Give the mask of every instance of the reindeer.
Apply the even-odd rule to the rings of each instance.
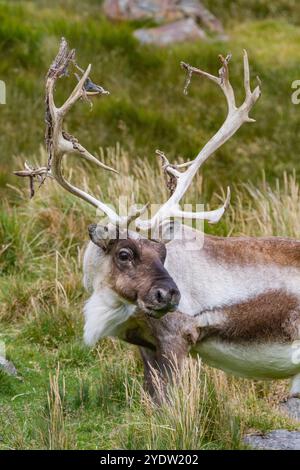
[[[66,41],[62,39],[59,52],[48,72],[46,80],[46,143],[48,154],[47,166],[39,168],[26,167],[15,174],[30,178],[31,195],[34,195],[34,179],[42,181],[51,175],[64,189],[104,212],[109,222],[103,224],[92,224],[89,228],[90,242],[83,257],[84,285],[91,295],[84,308],[85,323],[84,334],[85,343],[91,346],[105,336],[115,336],[139,346],[145,367],[145,383],[150,393],[154,393],[151,369],[157,369],[163,379],[167,378],[172,356],[176,356],[179,364],[188,353],[200,355],[205,362],[224,371],[250,378],[265,379],[292,378],[291,396],[300,396],[300,364],[298,350],[300,311],[300,241],[284,238],[213,237],[172,220],[176,218],[207,220],[212,223],[218,223],[229,203],[230,192],[228,187],[226,200],[222,206],[212,211],[188,212],[181,210],[179,204],[202,164],[245,123],[254,121],[248,114],[260,96],[260,84],[251,92],[248,56],[244,50],[244,78],[245,100],[240,106],[236,105],[234,92],[230,83],[228,65],[231,56],[220,57],[222,65],[218,77],[182,62],[182,67],[187,71],[189,80],[193,74],[205,77],[220,87],[227,101],[228,113],[224,123],[193,160],[177,165],[172,164],[160,153],[171,193],[169,198],[152,217],[145,219],[146,205],[140,210],[134,207],[128,216],[120,216],[108,205],[68,182],[62,174],[62,157],[72,152],[108,171],[115,171],[95,158],[72,136],[63,130],[63,122],[67,113],[79,99],[89,100],[92,95],[108,95],[107,91],[90,80],[90,64],[84,72],[75,62],[75,50],[69,50]],[[81,72],[76,87],[62,106],[57,108],[54,101],[54,88],[58,79],[66,74],[72,64]],[[182,234],[165,243],[166,234]]]

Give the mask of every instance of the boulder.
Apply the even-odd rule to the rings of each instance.
[[[103,6],[104,12],[109,19],[116,20],[144,20],[151,19],[158,22],[169,21],[173,21],[184,17],[184,14],[178,6],[178,2],[171,0],[105,0]]]
[[[164,25],[156,27],[150,28],[142,28],[134,31],[134,35],[141,43],[148,44],[153,44],[161,46],[167,45],[180,42],[187,41],[202,40],[206,38],[206,34],[197,24],[194,19],[188,18]]]
[[[15,367],[11,362],[4,358],[5,357],[0,356],[0,372],[1,370],[10,375],[17,376],[17,371]]]
[[[246,435],[244,438],[244,442],[249,446],[254,449],[267,450],[300,450],[300,431],[290,431],[283,429],[279,429],[263,434],[256,434]]]
[[[125,20],[129,21],[150,19],[160,23],[173,22],[180,19],[187,18],[192,18],[200,22],[211,31],[223,36],[224,30],[221,22],[208,9],[204,7],[200,1],[194,0],[104,0],[103,9],[106,16],[112,20]]]
[[[224,29],[220,20],[214,15],[198,1],[188,0],[183,0],[179,2],[178,1],[180,10],[187,16],[192,17],[199,21],[206,27],[211,31],[217,33],[222,36],[224,35]]]
[[[295,420],[300,422],[300,399],[298,398],[290,398],[285,402],[280,405],[281,412],[282,411],[291,418]]]

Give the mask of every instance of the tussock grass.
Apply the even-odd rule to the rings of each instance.
[[[65,381],[63,376],[60,384],[60,369],[58,364],[55,375],[50,375],[49,380],[49,391],[47,395],[47,411],[46,411],[48,420],[47,433],[44,437],[46,438],[45,443],[45,447],[50,450],[61,450],[68,449],[70,445],[69,438],[66,433],[64,411],[64,403],[66,391],[65,388]]]
[[[171,375],[173,384],[168,387],[162,406],[157,406],[146,393],[142,393],[145,412],[146,423],[142,424],[146,427],[145,436],[145,444],[151,448],[170,449],[181,449],[190,450],[195,449],[218,448],[223,447],[229,449],[238,446],[240,434],[243,430],[232,408],[232,396],[230,388],[220,381],[216,373],[209,374],[202,365],[201,360],[187,358],[181,372],[178,370],[178,365],[174,362]],[[156,386],[159,393],[163,393],[158,377],[153,370]]]
[[[200,359],[187,358],[180,373],[175,359],[171,375],[173,383],[168,386],[166,394],[162,404],[158,405],[140,388],[143,407],[138,420],[136,418],[137,403],[131,400],[127,400],[130,407],[126,428],[127,434],[121,427],[120,434],[124,447],[132,449],[138,448],[161,449],[183,449],[187,450],[198,449],[206,450],[211,449],[245,449],[242,439],[244,432],[252,430],[259,430],[266,431],[273,428],[286,427],[293,430],[293,423],[289,422],[278,410],[278,403],[285,395],[285,387],[281,384],[269,384],[230,377],[221,371],[212,369],[201,363]],[[158,392],[162,395],[162,385],[154,370],[153,372]],[[133,395],[128,392],[127,396]]]
[[[237,226],[242,234],[249,235],[272,236],[284,236],[294,238],[300,238],[300,197],[299,184],[297,180],[295,172],[289,175],[285,171],[283,177],[276,180],[275,185],[268,184],[264,175],[261,183],[259,187],[255,187],[252,183],[245,184],[242,189],[242,194],[237,194],[237,202],[234,211],[233,225]]]

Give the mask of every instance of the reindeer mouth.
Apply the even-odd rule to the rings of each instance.
[[[171,306],[167,308],[159,308],[156,306],[151,305],[147,305],[144,301],[140,300],[137,301],[138,306],[143,312],[144,313],[153,318],[157,319],[162,317],[169,312],[173,312],[177,309],[177,305]]]

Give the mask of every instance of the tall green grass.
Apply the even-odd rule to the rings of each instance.
[[[98,220],[98,215],[83,203],[66,194],[49,179],[29,202],[27,185],[12,176],[12,171],[21,167],[25,158],[34,164],[46,162],[46,155],[43,149],[44,75],[57,50],[60,37],[64,35],[77,50],[79,65],[93,64],[92,78],[111,92],[109,97],[95,100],[93,110],[81,102],[67,119],[67,129],[76,135],[85,146],[109,164],[120,170],[122,176],[105,174],[70,157],[65,167],[66,177],[107,201],[116,203],[120,192],[132,202],[162,202],[168,194],[154,153],[156,148],[164,150],[171,160],[192,158],[220,125],[226,113],[223,97],[212,85],[194,77],[187,96],[183,96],[184,75],[179,66],[181,59],[214,73],[218,70],[217,54],[232,51],[231,76],[238,98],[242,99],[242,47],[249,49],[252,80],[258,73],[262,81],[263,96],[253,111],[257,123],[245,126],[206,164],[187,195],[187,202],[208,202],[214,208],[223,197],[224,188],[230,183],[233,190],[231,206],[218,226],[207,226],[205,230],[215,234],[274,235],[300,237],[299,188],[295,171],[299,171],[298,107],[290,103],[291,82],[297,78],[300,58],[299,3],[283,0],[275,3],[247,1],[227,2],[203,2],[224,21],[229,37],[228,43],[213,42],[184,44],[166,49],[140,46],[131,34],[136,24],[111,23],[102,16],[98,0],[80,2],[73,0],[40,0],[25,2],[0,0],[0,78],[7,83],[7,104],[0,107],[0,339],[5,341],[8,356],[16,365],[21,379],[0,374],[0,448],[26,449],[177,448],[242,448],[241,434],[248,429],[266,430],[278,427],[295,428],[295,424],[278,413],[277,404],[286,394],[286,382],[264,384],[235,379],[189,359],[178,385],[169,389],[169,399],[158,409],[142,391],[142,366],[134,347],[107,338],[90,351],[82,342],[82,310],[86,295],[82,286],[82,255],[88,238],[87,225]],[[62,102],[73,83],[70,78],[61,80],[57,88],[57,101]]]

